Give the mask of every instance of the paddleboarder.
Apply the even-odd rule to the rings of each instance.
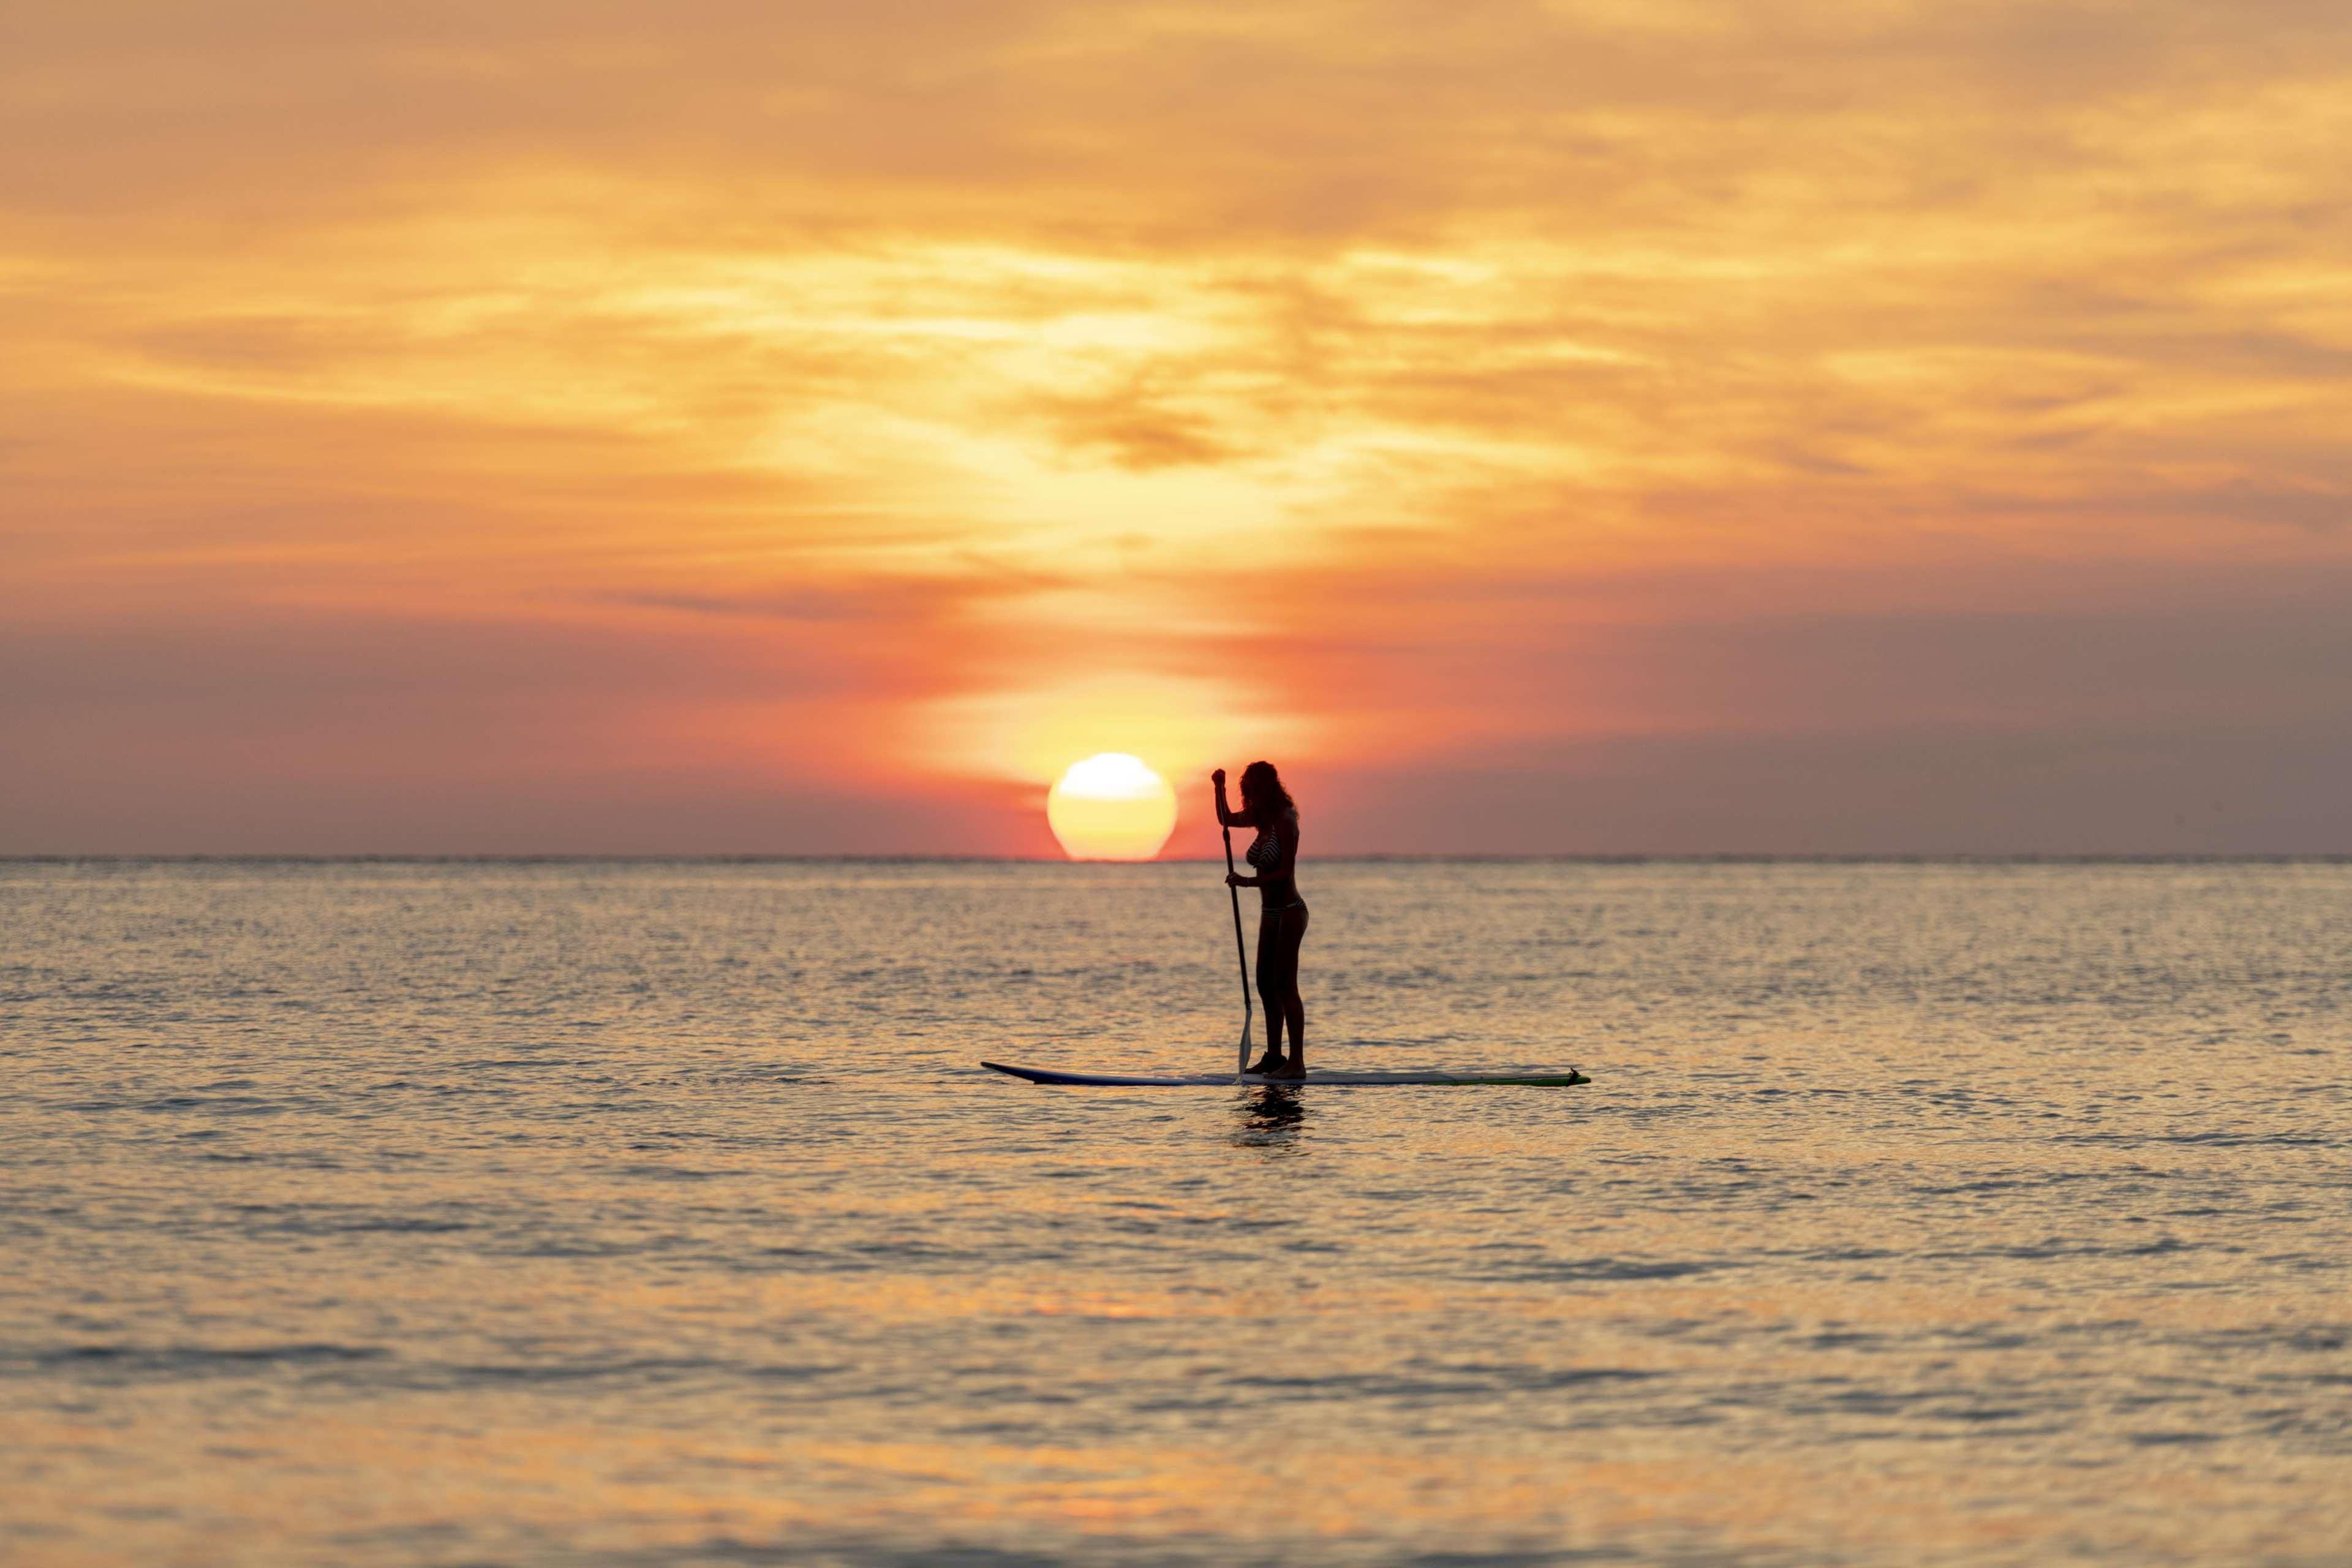
[[[1299,950],[1308,924],[1308,910],[1296,886],[1296,866],[1300,835],[1298,812],[1272,763],[1262,760],[1248,765],[1240,778],[1241,810],[1229,809],[1223,768],[1212,773],[1221,826],[1255,828],[1256,837],[1244,856],[1257,876],[1228,871],[1228,886],[1258,888],[1262,900],[1255,969],[1256,987],[1265,1005],[1268,1039],[1265,1055],[1248,1072],[1276,1078],[1303,1079],[1306,1073],[1304,1044],[1305,1013],[1298,987]],[[1283,1049],[1286,1026],[1291,1042],[1287,1056]]]

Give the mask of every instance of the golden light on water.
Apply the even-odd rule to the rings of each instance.
[[[1171,786],[1139,759],[1124,752],[1104,752],[1071,764],[1047,795],[1047,822],[1065,852],[1073,859],[1143,860],[1154,857],[1172,832],[1178,809]]]

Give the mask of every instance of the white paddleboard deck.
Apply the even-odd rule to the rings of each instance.
[[[1591,1080],[1571,1068],[1564,1073],[1441,1073],[1420,1071],[1326,1071],[1311,1069],[1304,1079],[1279,1079],[1244,1073],[1162,1076],[1097,1074],[1023,1067],[982,1060],[982,1068],[1040,1085],[1080,1087],[1279,1087],[1468,1086],[1568,1087],[1588,1083]]]

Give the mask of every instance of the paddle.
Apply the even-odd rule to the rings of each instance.
[[[1238,889],[1229,884],[1244,1009],[1244,1025],[1240,1039],[1237,1072],[1246,1072],[1249,1065],[1254,1007],[1238,900]],[[1234,870],[1230,828],[1223,821],[1222,784],[1223,775],[1221,769],[1213,776],[1218,788],[1220,823],[1229,878]]]

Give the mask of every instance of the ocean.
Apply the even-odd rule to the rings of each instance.
[[[2283,863],[1307,862],[1304,984],[1316,1067],[1583,1069],[1585,1088],[1045,1089],[980,1071],[980,1058],[1082,1068],[1216,1071],[1234,1060],[1242,1000],[1221,863],[1112,867],[972,862],[5,862],[0,879],[0,1559],[14,1564],[1496,1563],[2328,1563],[2352,1561],[2352,864]]]

